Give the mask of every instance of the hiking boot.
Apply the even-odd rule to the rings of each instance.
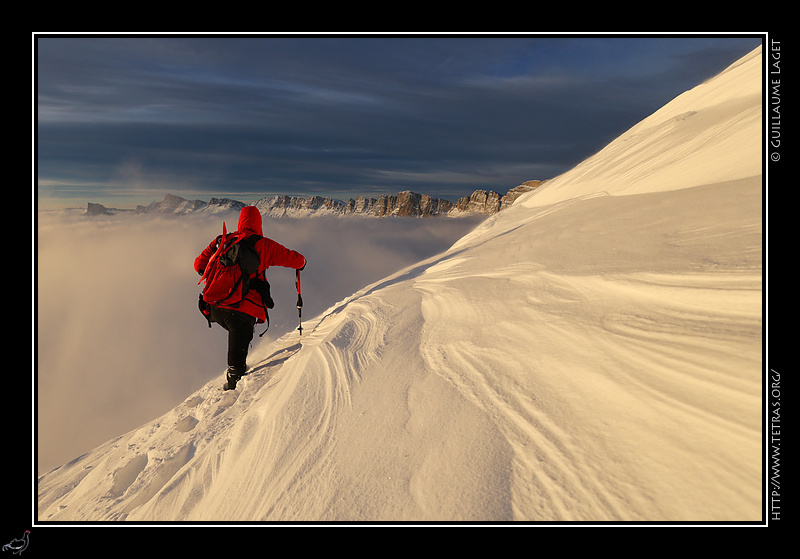
[[[241,378],[244,374],[238,373],[233,367],[229,367],[226,372],[226,382],[223,386],[224,390],[232,390],[236,388],[237,383]]]

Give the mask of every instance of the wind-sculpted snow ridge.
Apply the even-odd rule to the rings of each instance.
[[[759,49],[723,74],[675,100],[671,106],[578,167],[488,219],[446,251],[362,289],[305,323],[302,337],[296,331],[251,352],[252,371],[234,392],[221,392],[218,381],[202,388],[170,413],[40,478],[39,520],[247,521],[536,522],[758,522],[762,511],[762,186],[760,150],[740,141],[735,155],[714,123],[739,137],[760,136],[760,96],[752,94],[762,75]],[[702,184],[683,183],[699,160],[736,159],[735,172],[717,163],[718,179],[706,174]],[[682,153],[679,148],[694,137],[686,127],[692,122],[710,140]],[[672,114],[693,114],[679,123]],[[636,179],[627,189],[624,176]]]
[[[414,285],[423,292],[424,330],[420,348],[430,370],[434,370],[490,416],[514,455],[513,519],[708,520],[760,518],[760,463],[761,279],[760,182],[759,178],[682,191],[621,198],[599,197],[542,209],[528,216],[504,236],[493,236],[428,270]],[[663,210],[673,204],[688,210],[671,215]]]

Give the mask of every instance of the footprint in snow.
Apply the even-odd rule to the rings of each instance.
[[[186,416],[178,421],[175,426],[175,429],[180,432],[187,432],[192,430],[197,425],[199,421],[195,418],[191,416]]]
[[[216,408],[212,415],[213,418],[228,409],[237,399],[239,395],[237,391],[226,391],[219,400]]]
[[[184,402],[184,405],[188,408],[193,408],[197,406],[201,403],[203,402],[203,397],[202,397],[198,395],[190,398]]]

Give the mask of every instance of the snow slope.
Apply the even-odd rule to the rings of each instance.
[[[684,94],[618,138],[599,153],[484,222],[447,251],[367,287],[305,323],[302,338],[295,332],[251,351],[252,372],[233,393],[220,391],[222,377],[191,394],[179,407],[39,478],[37,520],[276,521],[752,521],[761,519],[762,275],[761,51],[760,47],[718,76]]]

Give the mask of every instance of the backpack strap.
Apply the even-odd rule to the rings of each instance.
[[[269,318],[269,314],[267,309],[265,306],[264,310],[265,310],[266,321],[265,321],[267,326],[265,330],[260,334],[259,333],[259,337],[263,337],[263,336],[268,330],[270,325]]]
[[[271,304],[272,300],[269,294],[269,284],[266,278],[265,270],[256,274],[255,280],[262,282],[266,286],[259,289],[258,285],[254,290],[258,291],[261,301],[261,305],[265,313],[265,322],[267,326],[265,330],[258,336],[261,337],[268,331],[270,325],[269,316],[269,308],[274,305],[268,304],[267,298]],[[242,244],[247,246],[257,253],[256,244],[264,236],[256,234],[253,234],[248,236],[237,239],[233,244]],[[249,292],[252,286],[251,284],[252,280],[244,274],[242,274],[241,281],[244,283],[243,290],[244,295],[242,301],[246,299]],[[252,299],[247,300],[254,303]],[[238,303],[232,306],[238,306]]]
[[[200,292],[198,306],[201,313],[206,319],[208,323],[209,328],[212,328],[212,321],[210,317],[210,310],[211,306],[203,299],[203,294]]]

